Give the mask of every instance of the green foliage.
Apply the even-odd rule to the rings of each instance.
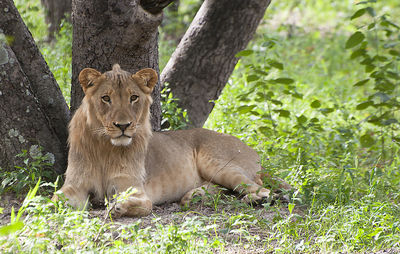
[[[13,252],[79,252],[102,252],[151,253],[180,253],[184,252],[195,253],[211,252],[211,250],[222,246],[223,239],[211,234],[217,225],[213,224],[207,226],[205,218],[194,216],[184,218],[180,224],[172,223],[165,225],[157,218],[153,219],[150,227],[144,227],[139,219],[128,224],[109,222],[104,223],[97,217],[90,217],[88,211],[75,211],[68,207],[63,206],[61,201],[54,203],[43,197],[38,196],[34,199],[30,199],[30,205],[26,209],[26,216],[24,220],[24,228],[14,233],[10,233],[7,238],[0,238],[0,248]]]
[[[398,121],[400,104],[398,97],[400,91],[399,86],[400,82],[400,28],[387,14],[379,15],[372,6],[373,1],[367,1],[358,4],[364,6],[352,15],[351,19],[359,22],[357,31],[350,36],[346,44],[347,49],[354,48],[350,58],[354,60],[358,60],[360,65],[364,66],[366,78],[354,84],[355,88],[365,86],[368,82],[373,84],[364,89],[369,96],[361,100],[355,109],[366,111],[369,115],[363,120],[380,128],[381,152],[384,159],[388,148],[385,146],[385,142],[390,142],[390,140],[399,140],[398,131],[400,126]],[[361,145],[364,147],[370,147],[374,145],[377,138],[373,131],[367,131],[360,138]]]
[[[161,125],[162,129],[177,130],[186,128],[188,121],[187,112],[178,106],[177,101],[179,100],[176,98],[174,98],[172,93],[168,87],[166,83],[164,88],[161,92],[162,119]]]
[[[33,37],[37,43],[42,44],[47,36],[48,26],[45,22],[45,12],[41,4],[40,0],[32,0],[28,1],[20,0],[15,0],[14,3],[18,10],[25,24],[29,29]]]
[[[17,155],[23,161],[23,165],[20,166],[16,165],[14,169],[6,170],[2,170],[0,175],[1,183],[0,193],[11,191],[19,195],[26,193],[26,191],[34,187],[41,177],[43,180],[48,181],[55,178],[55,173],[51,168],[54,163],[54,155],[50,153],[43,154],[40,146],[32,145],[29,151],[23,149],[22,153]]]
[[[15,207],[12,207],[11,214],[11,220],[10,224],[0,227],[0,236],[6,236],[16,232],[24,227],[24,223],[20,220],[25,211],[29,204],[33,199],[35,197],[40,185],[40,179],[39,179],[36,184],[34,188],[29,190],[28,194],[26,196],[22,205],[19,209],[16,216],[13,208]]]
[[[241,59],[206,124],[210,128],[233,134],[257,148],[264,159],[260,162],[270,174],[278,174],[297,188],[288,207],[290,216],[279,217],[272,228],[268,244],[275,246],[271,250],[279,252],[358,251],[388,248],[388,242],[396,243],[399,237],[398,224],[394,219],[399,213],[398,207],[392,204],[399,201],[399,174],[396,169],[400,163],[396,155],[400,148],[396,140],[399,133],[397,121],[398,83],[394,78],[398,73],[397,41],[399,36],[394,22],[387,23],[388,15],[383,20],[374,15],[375,23],[384,22],[385,28],[378,33],[379,43],[374,43],[376,32],[366,32],[368,24],[355,31],[342,20],[332,31],[323,31],[319,28],[307,32],[296,26],[282,26],[276,35],[261,26],[257,40],[245,50],[236,55]],[[306,18],[308,11],[305,1],[297,1],[291,14]],[[366,7],[364,11],[347,15],[356,21],[376,12]],[[385,207],[374,223],[368,223],[376,212],[375,207]],[[378,126],[372,120],[373,116],[383,120],[394,119]],[[307,207],[309,215],[300,216],[296,208]],[[367,72],[368,77],[363,77],[369,63],[376,68]],[[349,61],[349,57],[358,60],[363,63],[359,65]],[[385,76],[376,76],[379,67]],[[385,105],[387,101],[394,101],[393,106]],[[351,55],[346,52],[346,48],[353,50]],[[304,9],[300,8],[299,2],[304,2]],[[377,136],[385,142],[376,142]],[[295,25],[300,24],[303,20],[296,20]],[[310,27],[319,24],[311,22]],[[277,249],[273,242],[279,242]],[[389,88],[387,81],[394,85]],[[311,1],[316,5],[321,1]],[[385,100],[380,96],[386,93]],[[372,29],[379,29],[377,24]]]
[[[23,0],[16,0],[15,4],[23,20],[24,21],[36,42],[48,65],[59,85],[66,101],[69,106],[70,98],[72,66],[72,25],[63,19],[59,33],[56,34],[56,41],[50,43],[47,42],[48,32],[48,26],[45,22],[45,12],[41,4],[40,0],[25,1]]]
[[[160,70],[163,70],[173,52],[186,31],[195,15],[200,7],[202,2],[197,0],[186,0],[182,1],[175,1],[167,7],[164,11],[164,16],[163,21],[160,27],[160,37],[162,42],[159,44],[160,50],[159,54],[160,56],[159,62]]]
[[[71,79],[72,73],[72,24],[64,20],[63,20],[59,31],[56,35],[56,41],[52,44],[46,44],[41,47],[41,51],[47,62],[53,74],[56,79],[59,86],[68,105],[70,104]]]

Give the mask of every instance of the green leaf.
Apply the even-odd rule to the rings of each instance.
[[[270,73],[257,69],[253,70],[258,74],[265,76],[268,76],[269,74]]]
[[[272,48],[273,47],[277,44],[277,41],[271,39],[262,43],[262,47]]]
[[[354,59],[360,56],[362,56],[366,54],[368,52],[363,48],[361,48],[356,50],[351,54],[350,59]]]
[[[250,82],[248,83],[255,81],[259,79],[259,76],[254,74],[250,74],[252,75],[247,76],[246,80],[248,81],[246,82]]]
[[[270,66],[271,66],[280,70],[283,70],[284,68],[283,64],[275,60],[269,60],[268,62]]]
[[[365,102],[364,102],[357,105],[356,108],[358,110],[362,110],[367,108],[368,107],[373,105],[374,103],[374,102],[370,100]]]
[[[302,115],[298,117],[297,118],[298,123],[303,124],[307,121],[307,117],[306,117],[303,115]]]
[[[378,126],[382,126],[381,121],[381,119],[375,116],[373,116],[366,121],[368,122]]]
[[[18,221],[5,226],[0,227],[0,236],[6,236],[12,233],[14,233],[19,230],[23,228],[24,227],[24,223],[22,221]]]
[[[353,85],[353,86],[357,87],[365,85],[370,79],[365,79],[360,81],[359,81]]]
[[[325,114],[325,115],[330,113],[334,111],[334,108],[321,108],[319,111],[324,114]]]
[[[251,115],[258,116],[261,114],[256,111],[251,111],[249,112]]]
[[[376,15],[375,9],[374,9],[371,7],[367,7],[366,9],[368,13],[369,13],[371,17],[375,17]]]
[[[269,131],[272,129],[266,126],[262,126],[257,129],[262,133],[264,133],[264,134],[269,132]]]
[[[290,112],[286,110],[280,109],[279,110],[275,110],[273,111],[279,113],[279,116],[284,117],[288,117],[290,116]]]
[[[236,57],[248,56],[252,54],[253,54],[254,51],[252,50],[247,49],[249,50],[244,50],[237,53],[235,56]]]
[[[391,78],[396,80],[400,80],[400,75],[398,73],[390,71],[387,71],[387,75]]]
[[[309,105],[313,108],[317,108],[321,107],[321,104],[319,100],[315,100]]]
[[[271,102],[276,105],[279,105],[280,106],[284,104],[280,101],[275,99],[271,99]]]
[[[240,106],[237,110],[237,112],[241,113],[239,114],[244,114],[249,112],[253,110],[256,106],[254,105],[249,106],[247,105],[243,105],[245,106]]]
[[[352,20],[357,18],[360,17],[366,13],[366,8],[362,8],[362,9],[357,10],[351,17],[350,19]]]
[[[389,20],[387,20],[383,15],[382,19],[383,21],[381,23],[382,26],[391,26],[395,28],[400,29],[400,27],[396,24],[392,22]]]
[[[377,56],[374,56],[374,60],[380,61],[383,62],[387,61],[389,59],[387,57],[379,55],[375,55]]]
[[[292,93],[292,96],[295,98],[299,99],[303,99],[303,94],[297,92],[293,92],[295,93]]]
[[[382,92],[378,92],[374,94],[369,97],[369,98],[378,97],[382,102],[386,102],[386,101],[390,100],[390,95],[389,97],[386,93]]]
[[[371,73],[370,76],[371,77],[375,79],[383,79],[384,77],[385,76],[383,71],[375,71]]]
[[[400,52],[396,50],[392,49],[390,51],[389,49],[389,54],[393,55],[394,56],[400,56]]]
[[[366,0],[368,1],[363,1],[356,3],[356,5],[367,4],[372,3],[376,3],[376,0]]]
[[[356,46],[362,42],[365,38],[364,34],[362,32],[358,31],[351,35],[350,37],[347,41],[345,45],[346,50],[347,49],[352,48]]]
[[[365,66],[365,72],[369,73],[373,71],[376,67],[376,66],[372,64],[369,64]]]
[[[360,62],[360,64],[365,65],[371,64],[373,63],[373,59],[371,58],[370,58],[367,54],[364,59]]]
[[[369,24],[367,28],[369,30],[373,29],[376,25],[376,23],[374,22],[370,24]]]
[[[395,85],[392,83],[388,81],[384,82],[379,83],[379,85],[375,86],[375,89],[381,91],[393,91],[395,89]]]
[[[293,203],[289,203],[288,205],[288,209],[290,213],[291,215],[295,206],[295,204]]]
[[[294,83],[294,80],[290,78],[278,78],[274,80],[276,83],[286,84],[290,84]]]
[[[264,101],[269,100],[271,99],[269,95],[267,94],[265,94],[261,92],[257,92],[256,97],[256,101],[258,102],[262,102]]]
[[[372,136],[368,134],[364,134],[364,135],[360,137],[360,142],[363,148],[364,147],[371,147],[375,142],[375,141]]]

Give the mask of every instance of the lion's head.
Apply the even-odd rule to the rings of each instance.
[[[112,70],[104,73],[103,74],[94,69],[88,68],[83,69],[79,75],[79,80],[85,94],[84,103],[86,103],[88,123],[93,132],[110,140],[111,144],[115,146],[128,146],[132,143],[132,139],[142,125],[149,125],[149,108],[152,102],[151,93],[158,79],[156,71],[148,68],[141,70],[134,75],[121,69],[119,65],[115,64]]]

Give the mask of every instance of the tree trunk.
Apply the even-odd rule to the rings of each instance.
[[[7,156],[2,157],[0,167],[13,165],[14,155],[21,152],[20,148],[36,143],[42,146],[45,150],[54,154],[56,159],[55,170],[62,173],[65,169],[66,159],[67,124],[69,120],[69,110],[60,89],[35,43],[30,33],[23,22],[12,0],[1,0],[0,4],[1,16],[0,21],[1,37],[5,37],[9,45],[1,48],[4,55],[0,83],[0,89],[3,94],[0,98],[0,103],[2,110],[0,114],[2,132],[6,132],[7,136],[1,132],[0,150]],[[20,145],[15,144],[15,138],[27,141]],[[20,88],[15,87],[18,83]],[[10,139],[12,135],[14,139]]]
[[[191,127],[202,127],[215,104],[209,100],[216,100],[219,96],[238,60],[234,55],[245,48],[255,32],[258,25],[262,19],[265,11],[271,0],[205,0],[171,58],[161,74],[161,83],[167,82],[174,96],[179,98],[178,105],[187,110]]]
[[[122,69],[129,71],[133,73],[143,68],[152,68],[159,72],[158,59],[158,27],[162,20],[162,9],[171,1],[159,0],[158,1],[152,0],[89,0],[85,1],[73,0],[72,5],[73,37],[71,109],[74,112],[79,106],[83,97],[83,92],[79,84],[78,79],[79,72],[86,67],[94,68],[102,72],[110,70],[113,64],[119,63]],[[161,116],[160,93],[160,86],[158,82],[153,93],[153,104],[151,108],[152,114],[152,125],[154,130],[160,130]]]
[[[59,31],[62,19],[67,18],[68,18],[71,13],[71,0],[41,0],[43,6],[45,7],[46,11],[46,21],[49,25],[49,37],[48,37],[50,41],[54,39],[55,37],[55,33]]]
[[[5,169],[12,170],[15,164],[22,166],[22,159],[15,156],[23,151],[21,150],[33,151],[37,150],[36,144],[42,146],[45,153],[48,152],[52,154],[54,159],[54,168],[56,172],[61,173],[65,170],[66,160],[64,147],[66,143],[61,143],[54,132],[48,119],[42,110],[40,104],[34,94],[30,82],[24,73],[14,53],[8,45],[0,43],[0,53],[1,57],[0,64],[0,144],[0,168]]]

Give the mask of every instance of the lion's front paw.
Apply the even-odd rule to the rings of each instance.
[[[124,204],[125,203],[118,203],[120,204],[116,203],[118,204],[112,204],[111,214],[113,218],[119,218],[126,214],[127,212],[127,210]]]
[[[142,199],[134,197],[130,197],[128,200],[120,203],[114,204],[112,209],[111,212],[112,217],[117,218],[124,216],[135,217],[145,216],[149,214],[151,214],[150,213],[152,209],[152,204],[150,200],[146,199]]]
[[[270,202],[270,190],[269,190],[265,188],[260,188],[257,192],[251,193],[246,194],[242,199],[242,201],[248,204],[259,204],[263,203]]]

